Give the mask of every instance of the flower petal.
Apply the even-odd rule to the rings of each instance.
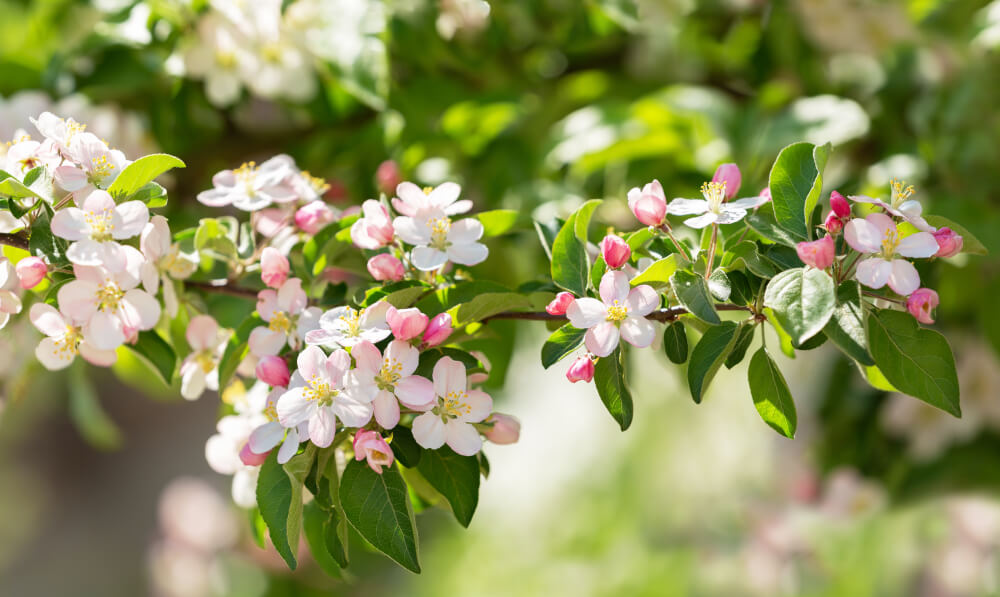
[[[56,337],[61,337],[67,333],[67,325],[61,313],[53,307],[44,303],[35,303],[31,308],[29,314],[29,318],[32,323],[39,331],[47,336]]]
[[[341,393],[334,402],[331,407],[346,427],[361,427],[367,424],[371,420],[373,412],[373,407],[371,403],[364,403],[353,399]]]
[[[902,296],[908,296],[919,288],[920,282],[919,275],[915,267],[908,261],[901,259],[896,259],[891,262],[891,273],[888,278],[888,285],[893,291]]]
[[[83,331],[85,339],[96,348],[103,350],[113,350],[122,345],[126,339],[122,322],[119,318],[99,310],[93,315],[85,326]]]
[[[399,404],[394,396],[390,392],[382,390],[378,392],[373,402],[375,418],[379,425],[386,429],[391,429],[395,427],[399,420],[400,416]]]
[[[291,389],[283,394],[277,401],[276,408],[278,419],[282,426],[287,427],[293,427],[311,418],[316,409],[316,402],[307,398],[304,387]]]
[[[325,448],[331,445],[336,433],[336,419],[332,407],[319,407],[314,414],[309,420],[309,436],[312,442],[319,448]]]
[[[600,301],[593,298],[586,297],[573,300],[567,309],[566,315],[572,325],[579,329],[583,329],[590,328],[607,319],[607,307]]]
[[[606,321],[589,329],[585,335],[585,345],[589,351],[600,357],[605,357],[611,354],[617,346],[619,341],[619,329],[612,321]]]
[[[445,397],[451,392],[455,392],[459,393],[465,391],[467,387],[466,369],[463,364],[449,357],[443,357],[437,361],[434,367],[432,376],[434,390],[437,396]]]
[[[285,428],[281,424],[276,421],[271,421],[256,428],[249,436],[248,441],[250,451],[256,454],[264,454],[268,452],[280,443],[285,438]]]
[[[707,212],[709,208],[707,201],[702,199],[693,199],[675,198],[667,204],[667,213],[674,215],[690,215],[703,214]]]
[[[612,305],[616,303],[624,304],[629,294],[629,284],[628,275],[622,271],[615,270],[605,273],[602,277],[599,287],[601,299],[605,305]]]
[[[891,264],[887,261],[881,258],[869,258],[858,263],[855,275],[858,281],[870,288],[877,289],[882,288],[887,283],[892,270]]]
[[[849,246],[860,253],[878,253],[881,249],[881,244],[884,236],[876,225],[864,219],[856,218],[848,222],[844,230],[845,239]]]
[[[112,233],[113,238],[118,239],[127,239],[141,234],[149,219],[149,214],[147,206],[143,202],[136,200],[123,202],[114,208],[113,217],[114,227]]]
[[[709,211],[698,217],[685,220],[683,224],[695,229],[701,229],[717,221],[718,217],[716,213]]]
[[[86,221],[86,214],[80,209],[73,207],[67,207],[55,213],[50,223],[51,230],[54,235],[71,241],[78,241],[89,236],[90,230],[90,226]]]
[[[927,258],[935,255],[940,248],[933,234],[926,232],[919,232],[903,238],[900,242],[896,250],[897,254],[907,257],[916,258]]]
[[[434,399],[434,387],[431,381],[421,376],[412,375],[404,377],[397,382],[395,388],[395,393],[400,402],[409,407],[419,409],[433,403]]]
[[[448,259],[455,263],[462,265],[471,266],[481,263],[487,259],[489,254],[488,248],[483,244],[476,242],[465,244],[457,243],[453,244],[448,247],[447,255]]]
[[[417,246],[411,252],[410,258],[413,266],[422,271],[430,271],[438,268],[444,265],[448,260],[448,254],[442,251],[426,246]]]
[[[471,425],[457,421],[453,421],[445,426],[445,435],[447,444],[457,453],[464,456],[472,456],[479,452],[482,446],[482,440],[477,430]]]
[[[653,323],[642,317],[627,317],[621,324],[620,332],[622,339],[639,348],[647,347],[651,345],[655,338],[656,329]]]
[[[414,420],[412,426],[412,431],[415,441],[421,446],[428,449],[436,449],[441,447],[445,442],[445,426],[439,416],[429,412],[418,416]]]
[[[65,350],[50,337],[47,337],[42,339],[36,348],[35,355],[38,360],[46,369],[51,371],[60,370],[70,365],[75,357],[75,353]]]
[[[484,232],[484,228],[481,222],[474,218],[466,218],[452,224],[449,229],[447,236],[447,241],[457,244],[469,244],[479,240],[482,236]]]
[[[261,326],[254,329],[249,336],[248,345],[252,354],[257,357],[273,355],[277,355],[285,345],[286,341],[286,335],[281,332],[271,330],[267,327]]]
[[[460,416],[459,420],[471,423],[483,421],[489,415],[493,408],[493,402],[491,396],[480,390],[469,390],[467,393],[466,402],[470,409],[468,413]]]
[[[298,428],[294,427],[288,429],[285,439],[278,453],[277,460],[278,463],[283,464],[289,461],[294,456],[298,449],[300,442],[300,434]]]
[[[639,316],[645,316],[657,309],[660,304],[660,296],[652,287],[642,284],[629,291],[626,301],[625,301],[630,315]]]

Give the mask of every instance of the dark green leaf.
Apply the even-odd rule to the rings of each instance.
[[[336,510],[324,510],[317,501],[313,500],[304,506],[303,515],[303,528],[309,549],[314,559],[323,571],[334,578],[342,578],[341,566],[330,550],[327,543],[327,532],[333,522],[333,535],[337,538],[336,527]],[[336,545],[337,539],[332,542]]]
[[[745,322],[740,325],[736,341],[733,345],[725,362],[726,369],[731,369],[740,363],[743,359],[747,350],[752,342],[756,326],[749,322]]]
[[[761,256],[758,249],[757,243],[750,241],[743,241],[725,254],[724,261],[726,267],[735,268],[740,261],[745,264],[747,270],[757,276],[764,278],[770,278],[780,272],[773,263]]]
[[[626,383],[622,349],[619,345],[611,355],[598,359],[595,365],[594,382],[602,401],[611,415],[618,423],[623,432],[631,425],[633,415],[633,404],[631,395]]]
[[[862,304],[859,285],[851,280],[841,284],[837,289],[837,305],[829,321],[824,327],[824,333],[844,354],[864,365],[869,366],[876,364],[867,350],[867,336],[864,325],[864,310]]]
[[[671,276],[670,283],[679,303],[692,314],[707,323],[715,325],[722,322],[717,313],[705,279],[689,271],[679,270]]]
[[[701,403],[704,393],[714,376],[723,363],[738,338],[738,325],[727,321],[709,328],[704,334],[692,351],[688,368],[688,383],[690,392],[695,403]]]
[[[763,346],[752,357],[748,371],[748,380],[755,407],[763,420],[777,432],[789,438],[795,437],[797,418],[794,402],[784,377]]]
[[[586,329],[578,329],[567,323],[552,333],[541,349],[541,361],[544,368],[548,368],[571,353],[583,343]]]
[[[431,485],[447,499],[457,520],[463,526],[468,528],[478,503],[480,480],[479,462],[475,456],[461,456],[446,446],[434,450],[424,449],[419,461],[418,470]]]
[[[273,450],[261,466],[256,491],[257,504],[263,519],[267,526],[271,541],[290,569],[294,570],[297,566],[296,556],[301,525],[303,503],[302,492],[303,482],[293,475],[277,462],[277,450]],[[294,456],[287,464],[295,471],[305,463],[306,453]]]
[[[225,389],[240,363],[246,357],[248,350],[248,338],[253,329],[261,325],[261,320],[258,314],[252,314],[236,330],[227,343],[218,367],[218,386],[221,391]]]
[[[412,432],[409,428],[399,425],[394,428],[392,434],[391,447],[395,456],[401,464],[409,468],[414,468],[419,464],[422,452],[422,448],[418,445],[413,437]]]
[[[344,471],[340,485],[341,504],[348,521],[369,543],[406,568],[416,573],[420,572],[416,527],[406,485],[396,468],[392,466],[385,468],[381,474],[376,473],[362,461],[351,460]]]
[[[129,345],[130,349],[142,358],[166,385],[170,385],[176,365],[177,357],[172,347],[154,330],[139,332],[137,343]]]
[[[687,334],[683,322],[679,320],[673,322],[665,328],[663,339],[663,344],[664,350],[669,360],[676,364],[682,364],[687,360],[688,350]]]
[[[809,220],[822,186],[822,168],[825,164],[829,149],[820,149],[809,143],[801,142],[786,146],[779,154],[770,172],[768,186],[770,190],[775,219],[779,227],[794,237],[804,240],[810,239]]]
[[[789,334],[794,344],[801,344],[822,330],[831,316],[836,306],[835,291],[832,278],[822,270],[811,268],[796,268],[782,272],[769,282],[764,295],[764,304],[772,309],[781,326]]]
[[[588,262],[584,242],[577,237],[575,230],[577,214],[573,214],[567,220],[556,237],[551,248],[552,253],[551,272],[552,278],[555,284],[577,296],[585,296],[588,283]]]
[[[793,247],[798,243],[806,239],[795,235],[779,227],[775,221],[773,215],[768,213],[762,209],[762,210],[755,214],[751,214],[746,217],[747,224],[756,232],[766,239],[785,246]]]
[[[707,282],[709,290],[712,296],[718,300],[724,302],[729,300],[732,290],[731,284],[727,275],[720,267],[712,272]]]

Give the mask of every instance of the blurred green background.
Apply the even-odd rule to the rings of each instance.
[[[545,329],[509,324],[502,337],[516,347],[503,387],[492,390],[499,409],[522,419],[520,444],[487,447],[493,470],[470,530],[459,529],[446,511],[427,512],[419,519],[425,573],[415,577],[354,542],[350,584],[330,581],[310,561],[294,574],[248,540],[246,516],[228,503],[228,480],[210,473],[202,454],[219,408],[215,394],[187,404],[127,361],[110,371],[44,372],[29,356],[38,336],[30,326],[11,324],[0,333],[0,596],[399,595],[901,595],[927,597],[1000,594],[1000,366],[1000,320],[993,312],[1000,289],[1000,261],[967,256],[928,265],[920,276],[941,294],[938,326],[951,340],[958,360],[964,418],[958,421],[915,400],[874,390],[829,346],[781,362],[800,407],[799,437],[784,441],[759,421],[744,385],[745,365],[720,373],[705,404],[691,404],[680,372],[653,350],[634,354],[636,423],[622,435],[589,386],[568,385],[559,370],[542,371],[536,357]],[[529,222],[565,215],[588,198],[608,198],[597,217],[604,226],[637,228],[623,201],[628,188],[659,178],[668,196],[692,196],[720,162],[737,161],[749,192],[763,188],[776,152],[795,140],[834,144],[824,191],[879,193],[892,176],[913,183],[926,210],[965,224],[996,256],[1000,251],[1000,4],[962,0],[727,0],[542,0],[515,2],[468,0],[285,0],[278,42],[305,63],[277,87],[263,88],[264,67],[245,76],[238,94],[226,102],[210,99],[189,58],[205,20],[238,11],[238,1],[0,0],[0,137],[9,140],[43,109],[75,117],[133,157],[156,150],[177,154],[189,165],[168,181],[172,227],[182,229],[209,213],[193,199],[216,171],[285,151],[332,186],[327,199],[343,209],[379,193],[378,165],[392,159],[405,179],[428,185],[455,179],[480,210],[502,207],[522,210],[525,233],[494,241],[483,275],[513,285],[547,270]],[[309,91],[286,98],[281,85]]]

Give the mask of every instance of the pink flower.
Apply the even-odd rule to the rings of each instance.
[[[848,197],[851,201],[873,204],[883,208],[887,212],[892,215],[903,219],[912,224],[919,230],[932,233],[935,229],[921,216],[922,206],[919,201],[910,198],[914,191],[913,186],[906,186],[905,182],[894,180],[890,180],[891,197],[889,203],[882,200],[862,195]]]
[[[757,195],[762,199],[763,203],[769,202],[772,200],[771,193],[769,187],[764,187]]]
[[[266,355],[259,360],[255,369],[256,378],[270,386],[276,387],[278,386],[285,387],[289,384],[290,374],[288,366],[284,358],[274,355]]]
[[[945,258],[953,256],[961,252],[963,245],[963,237],[957,234],[948,227],[942,227],[932,234],[938,244],[939,249],[935,256]]]
[[[422,339],[422,343],[427,347],[434,347],[443,343],[451,334],[453,330],[451,316],[447,313],[440,313],[432,318],[429,323]]]
[[[405,269],[401,261],[392,255],[387,253],[382,253],[371,258],[367,263],[367,269],[374,279],[378,281],[392,281],[394,282],[402,280],[405,274]]]
[[[197,194],[198,201],[211,207],[220,207],[231,205],[243,211],[257,211],[267,207],[274,203],[287,203],[297,200],[299,195],[288,181],[290,177],[297,169],[291,157],[283,154],[272,157],[258,166],[255,162],[245,163],[235,170],[224,170],[217,173],[212,178],[213,188]]]
[[[413,375],[419,363],[419,350],[401,339],[389,343],[383,355],[371,342],[360,342],[352,348],[352,355],[356,361],[356,367],[348,375],[348,391],[358,399],[373,402],[376,421],[385,429],[391,429],[398,423],[400,415],[399,402],[411,409],[424,411],[430,408],[434,400],[434,391],[431,381],[421,376]]]
[[[643,186],[641,190],[637,187],[630,189],[627,194],[629,207],[640,222],[648,226],[659,226],[663,224],[667,211],[667,202],[661,185],[658,180],[654,180]]]
[[[759,196],[731,200],[726,181],[704,183],[700,189],[704,199],[695,199],[675,198],[667,206],[668,213],[675,215],[696,215],[697,217],[686,219],[683,224],[695,229],[701,229],[713,224],[720,225],[734,223],[744,218],[750,209],[755,209],[768,200]]]
[[[931,316],[932,312],[939,304],[939,297],[937,292],[928,288],[919,288],[908,297],[906,305],[909,312],[920,322],[926,324],[933,324],[934,320]]]
[[[851,212],[851,208],[850,204],[844,196],[835,190],[831,192],[830,199],[830,203],[832,211],[838,218],[846,218],[850,216]]]
[[[319,318],[319,328],[309,332],[304,338],[308,344],[332,346],[350,347],[361,341],[380,342],[392,333],[386,320],[386,314],[391,305],[383,299],[359,310],[346,306],[337,307],[327,311]]]
[[[616,269],[627,263],[631,255],[631,250],[628,244],[621,238],[616,235],[606,235],[600,244],[601,254],[609,268]]]
[[[93,190],[80,202],[81,208],[68,207],[56,212],[51,222],[52,233],[56,236],[72,241],[65,256],[76,265],[105,266],[113,270],[119,270],[126,264],[121,245],[114,241],[138,236],[142,231],[149,219],[148,208],[140,201],[128,201],[118,205],[107,191]]]
[[[725,192],[727,200],[735,197],[741,185],[741,173],[738,166],[734,163],[725,163],[718,166],[714,174],[711,182],[716,183],[725,183]]]
[[[352,225],[350,235],[355,245],[364,249],[378,249],[392,243],[395,235],[392,219],[387,208],[378,201],[369,199],[362,204],[363,217],[358,220]]]
[[[294,219],[295,225],[308,234],[315,235],[324,227],[335,219],[335,213],[323,200],[315,200],[301,207],[295,212]]]
[[[192,351],[185,359],[180,367],[181,385],[181,395],[188,400],[194,400],[200,397],[205,389],[218,390],[218,377],[217,366],[228,339],[228,333],[222,333],[214,318],[208,315],[198,315],[190,320],[186,332],[186,339]]]
[[[265,462],[270,452],[270,450],[261,454],[257,454],[252,451],[249,442],[240,449],[239,456],[242,463],[248,466],[260,466]]]
[[[390,306],[386,312],[386,321],[389,325],[395,338],[399,340],[407,341],[420,335],[428,327],[428,317],[416,308],[400,309]]]
[[[30,289],[34,287],[42,281],[46,277],[48,270],[44,260],[38,257],[28,257],[19,261],[16,266],[16,274],[19,280],[20,286],[25,289]]]
[[[264,283],[268,286],[276,289],[281,287],[287,279],[290,271],[290,265],[288,259],[273,247],[266,247],[261,254],[261,277]]]
[[[609,356],[619,344],[619,337],[640,348],[649,346],[654,341],[655,327],[645,316],[659,307],[660,297],[649,285],[640,285],[630,290],[628,275],[620,271],[612,271],[604,274],[600,284],[600,301],[590,297],[576,299],[569,307],[566,314],[571,324],[578,329],[587,329],[585,343],[589,351],[600,357]]]
[[[46,336],[36,348],[35,355],[47,370],[60,370],[71,364],[77,353],[93,365],[108,367],[116,361],[116,351],[98,349],[84,339],[82,325],[67,315],[65,309],[59,310],[45,303],[34,303],[29,313],[30,320],[35,327]]]
[[[824,227],[828,233],[835,235],[839,235],[844,226],[844,221],[833,212],[832,211],[827,214],[824,224]]]
[[[479,433],[472,424],[484,420],[492,409],[492,398],[481,390],[469,390],[465,365],[449,357],[442,357],[435,365],[433,372],[433,386],[436,399],[433,409],[418,416],[413,423],[412,430],[414,438],[418,444],[425,448],[436,449],[447,443],[456,453],[467,456],[474,455],[480,450],[482,443]]]
[[[519,439],[521,425],[518,419],[509,415],[499,413],[495,413],[487,419],[486,423],[493,423],[492,427],[484,432],[487,439],[493,443],[500,445],[516,443]]]
[[[574,361],[569,368],[566,374],[567,379],[571,382],[575,383],[579,381],[591,382],[593,379],[595,368],[593,360],[588,356],[581,356]]]
[[[256,356],[277,355],[286,344],[294,349],[298,347],[307,334],[317,328],[322,311],[315,307],[307,307],[307,295],[301,287],[301,280],[297,278],[289,278],[278,290],[266,289],[258,292],[257,311],[261,318],[268,325],[256,327],[251,333],[248,342],[251,353]]]
[[[575,300],[575,296],[569,292],[564,291],[558,293],[554,299],[546,306],[545,311],[551,315],[565,315],[570,304]]]
[[[389,445],[378,432],[370,430],[361,430],[356,433],[353,444],[356,460],[366,460],[371,469],[381,475],[383,466],[391,466],[394,460],[394,455]]]
[[[402,181],[402,175],[398,164],[393,160],[386,160],[379,164],[375,176],[377,188],[383,193],[387,195],[392,194],[393,192]]]
[[[870,258],[860,261],[857,266],[856,277],[862,284],[874,289],[881,288],[887,284],[896,293],[903,296],[909,295],[919,287],[919,273],[909,261],[896,257],[925,258],[933,256],[939,249],[937,242],[930,232],[919,232],[904,238],[900,238],[895,222],[888,216],[882,213],[873,213],[865,219],[854,218],[845,226],[845,238],[848,244],[860,253],[871,254]]]
[[[799,242],[796,246],[796,250],[800,260],[807,265],[811,266],[818,269],[825,269],[831,266],[834,260],[835,254],[835,243],[833,237],[828,234],[822,238],[811,242]]]

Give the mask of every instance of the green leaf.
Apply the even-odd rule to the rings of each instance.
[[[701,403],[704,393],[714,376],[723,363],[738,338],[737,330],[739,326],[735,323],[727,321],[709,328],[704,334],[692,351],[688,368],[688,384],[691,395],[695,403]]]
[[[806,227],[809,232],[809,238],[812,239],[812,222],[815,209],[822,191],[823,181],[823,174],[832,149],[832,144],[828,142],[827,144],[815,146],[813,150],[813,162],[817,171],[817,175],[815,180],[807,195],[803,214]]]
[[[185,168],[185,163],[175,156],[167,154],[152,154],[139,158],[124,168],[107,190],[116,200],[122,200],[130,197],[162,173],[174,168]]]
[[[743,322],[740,326],[736,341],[733,345],[725,362],[726,369],[731,369],[740,363],[743,359],[747,350],[752,342],[756,326],[749,322]]]
[[[332,577],[341,578],[342,574],[341,566],[331,552],[327,542],[327,532],[332,526],[335,539],[332,543],[336,546],[339,541],[336,534],[337,514],[335,510],[324,510],[317,501],[313,500],[304,506],[303,515],[303,528],[308,546],[313,557],[322,570]]]
[[[297,566],[296,556],[302,523],[303,498],[302,493],[304,474],[301,470],[310,468],[316,450],[312,449],[294,456],[284,467],[277,462],[277,450],[273,450],[261,466],[256,491],[257,504],[263,519],[267,526],[271,541],[290,569],[294,570]]]
[[[45,256],[53,265],[64,265],[69,263],[65,255],[68,245],[67,241],[52,234],[51,227],[52,210],[48,204],[43,204],[43,209],[39,211],[37,218],[32,225],[29,240],[29,251],[36,256]]]
[[[236,230],[231,231],[222,218],[202,218],[194,236],[194,248],[200,251],[211,251],[226,259],[236,260],[238,253],[236,243]]]
[[[348,530],[346,518],[341,514],[340,510],[332,510],[328,512],[328,518],[324,524],[323,529],[324,540],[326,545],[327,551],[339,565],[342,568],[346,568],[349,562],[347,544],[348,539],[347,534]]]
[[[139,332],[137,343],[128,346],[134,352],[143,359],[166,385],[170,385],[176,365],[177,357],[172,347],[154,330]]]
[[[782,328],[789,334],[793,343],[800,345],[823,329],[836,307],[835,291],[832,278],[822,270],[811,268],[797,268],[787,270],[776,276],[768,283],[764,297],[764,305],[772,309]]]
[[[23,198],[37,198],[42,199],[41,195],[38,194],[16,178],[11,176],[0,181],[0,195],[18,199]]]
[[[825,165],[829,150],[828,145],[818,149],[810,143],[800,142],[785,147],[779,154],[770,172],[768,187],[771,193],[775,219],[778,226],[791,235],[802,240],[809,240],[811,236],[809,222],[822,186],[822,169]]]
[[[461,456],[446,446],[434,450],[425,449],[419,460],[418,470],[431,485],[447,499],[457,520],[463,526],[468,528],[478,503],[480,480],[479,460],[474,456]]]
[[[774,242],[785,246],[794,247],[797,243],[806,240],[781,228],[774,219],[773,215],[766,212],[762,208],[758,213],[749,215],[744,219],[750,227],[764,238]]]
[[[92,383],[86,374],[86,368],[83,362],[78,361],[69,368],[70,381],[68,385],[69,401],[69,414],[75,425],[82,436],[89,444],[101,450],[113,450],[121,447],[122,439],[120,430],[102,407]]]
[[[406,485],[396,468],[391,466],[384,469],[381,475],[376,473],[362,461],[351,460],[344,471],[340,485],[341,504],[348,521],[368,542],[404,567],[416,573],[420,572],[417,536],[412,507],[409,499]]]
[[[789,438],[793,438],[796,430],[797,418],[794,402],[784,377],[763,346],[755,352],[751,359],[748,371],[748,380],[755,407],[762,419],[777,432]]]
[[[727,275],[731,285],[731,291],[730,302],[739,305],[749,305],[753,303],[755,299],[755,294],[750,285],[750,281],[747,275],[743,272],[739,270],[729,271]]]
[[[868,318],[868,346],[877,366],[887,380],[901,392],[920,399],[957,417],[962,416],[959,401],[959,387],[954,360],[949,344],[942,335],[934,331],[920,328],[915,319],[907,313],[897,311],[883,310],[876,314],[872,313]]]
[[[634,278],[630,282],[631,286],[634,287],[640,284],[647,284],[655,288],[660,288],[669,285],[671,277],[675,272],[682,268],[686,267],[689,263],[681,254],[673,253],[651,264]]]
[[[623,432],[630,426],[633,416],[633,403],[631,395],[625,381],[625,373],[621,346],[619,345],[611,355],[599,358],[595,365],[594,382],[603,403],[611,415],[618,423]]]
[[[517,293],[505,292],[503,293],[487,293],[478,295],[471,300],[451,308],[448,312],[452,315],[454,327],[458,328],[484,319],[492,315],[502,312],[532,307],[529,298]]]
[[[552,333],[541,349],[541,360],[543,368],[547,369],[554,364],[570,354],[584,342],[585,329],[578,329],[567,323]]]
[[[395,284],[391,284],[384,287],[372,289],[366,295],[363,306],[369,306],[380,300],[384,300],[398,309],[403,309],[412,306],[424,293],[428,292],[428,288],[422,284],[413,285],[412,282],[400,282]]]
[[[241,362],[246,357],[248,350],[248,338],[253,329],[261,325],[261,320],[258,314],[253,314],[243,321],[230,338],[226,345],[218,366],[218,386],[220,391],[224,390]]]
[[[552,254],[551,271],[553,282],[558,286],[578,296],[585,296],[588,282],[587,276],[589,272],[585,244],[576,236],[575,227],[577,214],[573,213],[566,221],[553,241],[551,249]]]
[[[729,300],[732,290],[731,284],[725,272],[720,267],[712,272],[707,281],[708,287],[711,295],[716,299],[724,302]]]
[[[689,271],[679,270],[671,276],[670,283],[679,303],[692,314],[700,319],[714,326],[722,322],[717,313],[705,279]]]
[[[498,209],[479,213],[475,217],[482,223],[484,230],[483,237],[493,237],[502,235],[514,229],[520,212],[516,210],[502,209]]]
[[[403,465],[409,468],[414,468],[419,464],[423,449],[416,442],[409,428],[398,425],[393,429],[391,441],[390,445],[397,460]]]
[[[873,388],[887,392],[898,392],[899,390],[892,385],[885,377],[883,373],[875,366],[866,366],[860,363],[855,362],[864,378]]]
[[[870,366],[876,364],[867,350],[867,336],[864,325],[864,311],[860,291],[860,287],[856,282],[848,281],[838,286],[836,294],[837,304],[831,317],[823,330],[827,337],[847,356],[866,366]]]
[[[148,208],[158,208],[167,205],[167,193],[163,186],[155,182],[149,182],[138,189],[129,199],[141,201],[146,204]]]
[[[575,227],[576,236],[585,244],[588,242],[588,235],[589,225],[593,214],[596,209],[603,201],[599,199],[587,200],[576,212]]]
[[[762,257],[759,253],[757,243],[750,241],[744,241],[734,247],[725,254],[723,262],[727,268],[731,269],[737,267],[741,261],[751,273],[762,278],[771,278],[776,275],[779,271],[772,262]]]
[[[924,217],[928,223],[936,228],[947,227],[962,237],[963,241],[962,252],[978,255],[987,255],[988,251],[984,244],[965,228],[941,216],[933,215],[929,215]]]
[[[682,321],[678,320],[672,323],[665,328],[663,339],[663,344],[664,350],[669,360],[676,364],[682,364],[687,360],[688,352],[688,344],[686,330]]]
[[[625,238],[626,242],[632,251],[636,252],[655,237],[654,233],[650,231],[649,227],[645,227],[631,233]]]

